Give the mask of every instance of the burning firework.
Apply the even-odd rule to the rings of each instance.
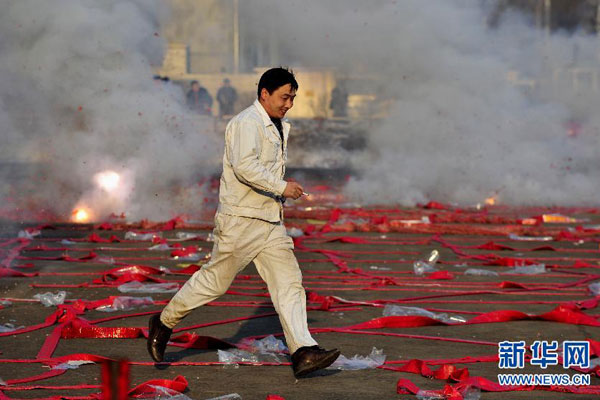
[[[72,213],[72,221],[76,223],[85,223],[90,221],[91,215],[89,211],[84,208],[76,208]]]
[[[498,200],[498,196],[496,195],[489,197],[485,199],[484,203],[487,205],[492,206],[497,204]]]

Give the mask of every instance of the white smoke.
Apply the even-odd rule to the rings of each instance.
[[[58,214],[67,216],[78,202],[88,201],[99,217],[111,212],[124,213],[131,218],[165,218],[181,211],[178,207],[180,200],[187,204],[191,200],[179,198],[173,189],[174,184],[188,185],[213,172],[215,164],[208,161],[215,153],[213,142],[205,133],[204,123],[187,114],[181,89],[175,85],[152,81],[153,67],[161,65],[166,44],[160,33],[160,26],[170,15],[164,1],[128,0],[99,1],[89,0],[69,0],[45,2],[23,0],[2,3],[0,15],[0,104],[0,125],[3,132],[2,161],[39,165],[39,173],[29,177],[35,186],[27,188],[30,203],[48,207]],[[117,202],[109,202],[94,186],[93,175],[104,170],[114,170],[126,177]],[[4,183],[16,184],[10,177],[3,177]],[[200,207],[202,198],[198,198],[196,206]]]
[[[428,200],[474,204],[496,193],[504,204],[597,204],[600,140],[596,127],[600,121],[595,108],[600,96],[588,90],[577,93],[557,87],[553,84],[554,71],[575,67],[595,67],[598,63],[598,39],[591,35],[558,33],[550,35],[534,27],[519,13],[508,11],[497,29],[489,28],[486,22],[492,1],[453,0],[425,1],[414,0],[301,2],[264,0],[255,3],[252,26],[271,28],[252,30],[253,39],[267,41],[275,31],[284,62],[292,65],[332,67],[343,74],[374,76],[384,80],[377,94],[397,99],[388,118],[370,132],[370,157],[355,159],[354,166],[360,173],[346,186],[346,194],[353,199],[368,203],[398,203],[409,205]],[[507,81],[507,73],[512,70],[519,71],[522,78],[535,77],[541,84],[528,96]],[[565,123],[574,118],[583,124],[579,137],[567,137]]]
[[[429,199],[472,204],[498,192],[501,202],[516,204],[597,204],[600,118],[595,111],[599,96],[592,89],[575,92],[553,84],[554,71],[575,67],[594,68],[598,63],[598,38],[580,33],[547,35],[516,13],[505,14],[498,29],[486,26],[487,10],[472,0],[314,1],[248,0],[240,3],[242,43],[279,43],[278,62],[296,67],[329,67],[347,75],[379,78],[378,95],[397,99],[388,118],[369,132],[369,149],[353,162],[360,175],[346,186],[346,195],[363,202],[415,204]],[[163,85],[152,82],[152,66],[161,64],[166,42],[158,32],[169,16],[165,1],[119,0],[107,1],[79,0],[48,2],[22,0],[0,4],[0,119],[2,160],[38,162],[47,181],[34,180],[29,199],[65,215],[81,200],[95,202],[102,212],[125,212],[131,218],[162,218],[197,207],[204,188],[184,186],[219,167],[220,151],[204,133],[204,125],[187,114],[180,89],[172,84]],[[118,207],[104,205],[91,179],[98,172],[111,169],[123,174],[129,183]],[[530,97],[509,84],[505,76],[511,69],[542,82]],[[567,137],[565,123],[575,118],[583,127],[579,137]],[[0,196],[9,192],[4,184]]]

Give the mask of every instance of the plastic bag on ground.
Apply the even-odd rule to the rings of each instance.
[[[383,353],[383,349],[379,350],[373,347],[371,353],[367,356],[356,355],[350,359],[346,358],[344,355],[340,355],[338,358],[328,369],[346,370],[355,370],[376,368],[384,364],[386,357]]]
[[[75,369],[79,368],[79,366],[87,364],[96,364],[92,361],[86,360],[71,360],[64,363],[62,363],[51,368],[54,370],[58,370]]]
[[[253,353],[283,353],[288,349],[283,342],[272,335],[270,335],[260,340],[252,339],[245,339],[240,342],[240,347],[241,347]]]
[[[528,275],[532,275],[541,274],[547,272],[545,266],[545,264],[535,264],[537,265],[516,266],[512,269],[507,270],[506,272],[511,273]]]
[[[248,351],[237,349],[233,349],[229,351],[219,350],[218,351],[219,362],[230,364],[236,364],[242,362],[256,363],[265,362],[273,362],[278,363],[282,361],[275,353],[253,353]]]
[[[0,305],[3,309],[4,308],[8,307],[12,305],[12,302],[7,300],[0,300]]]
[[[416,394],[416,399],[419,400],[445,400],[446,396],[440,393],[436,393],[435,391],[421,390],[419,390]]]
[[[200,239],[200,235],[195,233],[187,232],[177,232],[176,234],[176,238],[183,241],[184,240]]]
[[[148,248],[148,250],[155,251],[160,251],[171,250],[171,248],[168,244],[164,243],[160,243],[162,244],[157,244]]]
[[[66,298],[66,291],[60,291],[56,294],[48,292],[41,294],[37,294],[32,297],[39,300],[44,306],[48,307],[63,304]]]
[[[193,253],[188,255],[182,256],[178,256],[172,257],[172,259],[182,261],[198,261],[202,259],[202,256],[199,254],[201,253]]]
[[[554,237],[550,236],[537,237],[529,236],[520,236],[512,233],[508,235],[509,239],[517,241],[552,241]]]
[[[465,275],[484,276],[496,276],[500,275],[496,272],[491,270],[483,269],[469,268],[463,272]]]
[[[154,305],[154,300],[150,297],[140,297],[120,296],[114,298],[111,306],[101,306],[95,309],[98,311],[107,312],[121,311],[125,311],[132,310],[138,307],[144,307]]]
[[[600,282],[597,282],[593,283],[588,286],[589,290],[592,294],[596,296],[600,296]]]
[[[391,271],[391,268],[387,267],[381,267],[374,265],[372,265],[368,268],[372,270]]]
[[[229,394],[217,397],[215,397],[205,400],[242,400],[242,397],[237,393],[233,393]]]
[[[72,245],[76,244],[76,242],[66,239],[62,239],[60,243],[63,245]]]
[[[28,239],[31,240],[40,235],[42,231],[35,229],[26,229],[18,232],[18,238]]]
[[[155,391],[152,393],[145,394],[135,398],[146,400],[192,400],[191,398],[173,389],[161,386],[153,385],[147,385]]]
[[[174,293],[178,291],[179,287],[178,283],[174,282],[164,283],[159,283],[145,284],[138,281],[132,281],[123,284],[118,287],[118,290],[123,293]]]
[[[107,257],[103,256],[105,257],[97,257],[94,261],[98,263],[107,264],[115,264],[115,259],[112,257]]]
[[[459,323],[466,322],[466,319],[464,317],[457,315],[449,315],[445,313],[436,313],[417,307],[412,307],[400,306],[391,304],[387,304],[384,309],[383,314],[385,316],[422,316],[427,317],[446,323]]]
[[[131,231],[127,231],[124,236],[125,240],[152,241],[155,237],[159,238],[163,237],[161,232],[149,233],[139,233]]]
[[[4,324],[0,324],[0,333],[2,333],[13,332],[13,331],[25,328],[24,326],[18,326],[18,327],[11,323],[6,323]]]
[[[481,396],[481,390],[476,387],[472,387],[468,389],[462,394],[463,396],[463,400],[479,400]]]
[[[433,250],[430,254],[426,261],[418,260],[414,262],[413,267],[415,275],[421,276],[427,273],[438,271],[434,266],[439,259],[439,254],[438,250]]]
[[[287,231],[288,236],[295,238],[296,237],[300,237],[304,235],[304,233],[301,229],[294,227],[290,227],[292,228],[288,228]]]
[[[431,222],[428,216],[424,216],[420,219],[406,220],[399,220],[399,222],[406,225],[421,224],[430,224]]]

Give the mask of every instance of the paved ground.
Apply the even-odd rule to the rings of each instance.
[[[205,240],[210,231],[208,226],[129,226],[55,225],[29,240],[12,241],[25,226],[4,222],[0,231],[0,259],[10,263],[11,270],[3,269],[0,297],[12,302],[0,310],[0,323],[28,327],[43,323],[58,307],[45,307],[32,299],[36,293],[67,291],[66,314],[45,328],[0,337],[0,377],[8,384],[2,393],[10,398],[35,398],[85,396],[100,392],[100,364],[89,364],[46,379],[30,379],[47,373],[62,355],[89,354],[115,359],[127,358],[131,363],[131,387],[152,379],[173,379],[182,375],[188,382],[185,395],[193,399],[207,399],[237,392],[243,399],[264,399],[273,394],[288,399],[415,399],[414,394],[397,394],[398,381],[409,380],[422,389],[439,390],[466,380],[465,367],[471,377],[483,377],[497,384],[499,342],[505,340],[527,342],[597,339],[600,332],[595,303],[573,303],[593,299],[587,286],[598,278],[598,232],[592,226],[600,220],[594,210],[566,210],[493,208],[487,213],[476,210],[441,209],[441,205],[430,204],[428,208],[400,209],[344,209],[337,213],[331,206],[289,209],[288,227],[296,226],[312,234],[297,241],[297,252],[309,297],[309,322],[315,337],[323,347],[338,347],[346,357],[369,354],[373,348],[382,349],[387,358],[380,368],[351,371],[327,370],[296,381],[284,355],[280,355],[283,365],[220,365],[216,349],[188,349],[169,345],[166,365],[151,364],[140,329],[103,329],[109,327],[145,328],[150,314],[159,311],[172,294],[158,293],[130,294],[137,297],[151,296],[155,304],[146,308],[108,313],[90,309],[75,315],[76,307],[123,294],[116,287],[130,279],[154,279],[182,283],[189,276],[180,273],[182,260],[172,258],[172,250],[151,251],[149,241],[123,240],[127,231],[160,231],[169,245],[198,246],[202,263],[212,244]],[[180,325],[184,332],[195,325],[220,322],[188,331],[234,343],[248,337],[282,332],[256,270],[251,264],[235,281],[229,293],[210,306],[196,310]],[[513,310],[539,317],[520,318],[505,313],[491,314],[520,320],[474,324],[434,325],[434,319],[411,317],[377,320],[394,326],[381,328],[351,327],[381,317],[385,303],[425,308],[431,312],[462,316],[466,319],[484,316],[493,311]],[[481,399],[597,398],[597,394],[574,394],[540,391],[482,392]],[[432,378],[398,370],[412,360],[425,360],[434,372],[443,364],[456,366],[453,377]],[[412,263],[435,249],[441,254],[437,269],[444,271],[433,276],[415,276]],[[509,271],[515,263],[544,263],[548,270],[540,275],[522,275]],[[127,275],[125,270],[107,271],[129,265],[169,268],[174,273],[160,274],[151,269],[137,270],[140,275]],[[515,372],[576,374],[557,365],[544,370],[534,364]],[[539,222],[553,212],[586,220],[563,223]],[[469,267],[498,272],[500,276],[473,276],[463,273]],[[179,231],[199,234],[199,240],[173,241]],[[108,336],[119,338],[69,338],[69,335]],[[428,216],[430,224],[406,222]],[[52,334],[60,335],[64,335],[53,349]],[[600,378],[592,372],[591,385],[600,385]],[[522,219],[535,216],[539,225],[523,225],[535,222]],[[509,238],[509,233],[538,239]],[[126,316],[101,322],[96,320],[117,316]],[[5,276],[16,272],[33,276]],[[581,225],[589,229],[568,230]],[[552,236],[554,240],[544,241],[542,236]],[[98,243],[112,237],[113,243]]]

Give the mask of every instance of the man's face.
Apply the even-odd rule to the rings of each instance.
[[[266,89],[262,88],[260,101],[269,116],[275,118],[283,118],[289,109],[293,107],[294,98],[296,97],[296,90],[292,88],[291,84],[286,84],[286,85],[279,87],[270,94]]]
[[[192,89],[194,92],[198,92],[200,87],[201,86],[197,83],[193,83],[195,84],[192,84]]]

